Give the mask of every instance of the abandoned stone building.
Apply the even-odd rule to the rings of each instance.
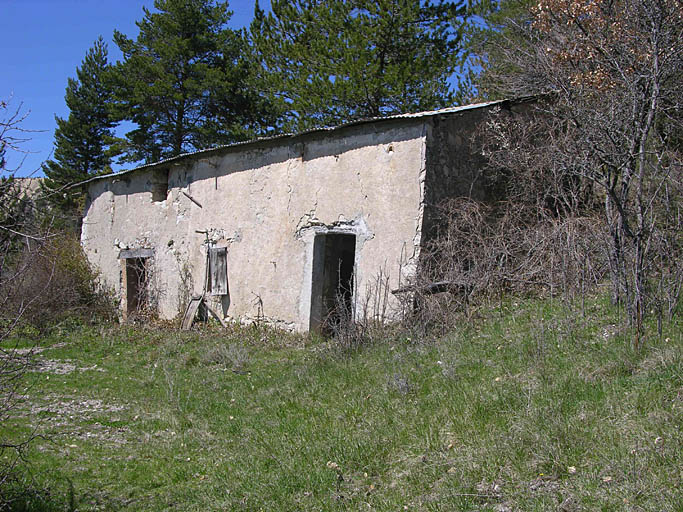
[[[143,308],[152,308],[161,318],[181,317],[192,297],[204,295],[221,318],[247,322],[257,319],[302,332],[320,327],[340,299],[355,311],[378,297],[373,289],[381,278],[389,289],[398,288],[414,271],[429,228],[430,208],[448,196],[482,197],[487,193],[479,175],[483,159],[472,148],[472,133],[493,105],[509,106],[506,102],[493,102],[361,121],[335,127],[229,145],[177,157],[109,175],[96,177],[86,182],[87,198],[82,230],[82,245],[90,261],[100,271],[103,282],[118,293],[124,318]],[[387,312],[396,306],[396,297],[387,293]]]

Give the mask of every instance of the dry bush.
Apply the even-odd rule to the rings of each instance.
[[[4,326],[0,335],[0,424],[10,419],[24,390],[23,376],[31,365],[32,355],[31,351],[22,351],[11,345],[5,344],[7,330]],[[16,468],[25,460],[25,451],[31,441],[35,438],[34,434],[30,434],[24,439],[17,442],[6,439],[0,437],[0,511],[6,503],[1,491],[14,481]]]
[[[628,323],[636,328],[636,347],[644,316],[656,313],[658,320],[671,319],[677,311],[683,279],[683,223],[681,209],[683,202],[683,156],[679,148],[680,123],[662,121],[656,131],[656,145],[638,169],[642,171],[635,187],[627,181],[621,183],[616,174],[609,179],[601,174],[608,166],[599,160],[588,158],[586,134],[577,135],[575,127],[556,112],[563,103],[553,95],[537,100],[532,110],[520,116],[504,109],[493,109],[487,121],[477,133],[480,149],[489,159],[488,178],[507,200],[548,223],[561,225],[588,217],[596,220],[595,241],[599,241],[606,258],[612,289],[612,302],[625,305]],[[588,109],[580,126],[599,125],[595,130],[605,131],[603,125],[595,121],[600,115]],[[615,188],[619,189],[619,201],[615,199]]]
[[[683,219],[683,211],[679,205],[683,204],[683,184],[680,175],[675,183],[678,187],[669,187],[660,195],[656,209],[658,218],[651,237],[651,244],[649,248],[649,259],[646,263],[645,269],[649,277],[646,307],[648,311],[655,312],[660,333],[663,319],[671,320],[679,310],[681,294],[683,287]]]
[[[412,314],[406,319],[415,326],[447,328],[458,321],[461,312],[469,313],[471,307],[509,293],[521,294],[543,292],[573,300],[577,295],[582,296],[607,276],[608,266],[602,238],[602,224],[595,217],[570,217],[560,218],[550,215],[543,215],[521,203],[503,202],[492,205],[462,198],[447,201],[439,207],[438,228],[433,237],[424,247],[418,271],[402,296],[405,301],[410,301]]]
[[[216,365],[231,369],[234,373],[243,373],[250,360],[249,352],[246,347],[233,343],[228,344],[218,344],[210,348],[207,352],[203,353],[200,359],[202,363],[207,366]]]
[[[324,320],[322,327],[322,334],[330,336],[336,347],[344,351],[356,349],[369,343],[372,338],[371,333],[372,323],[368,317],[356,317],[353,306],[340,294],[337,294],[334,307]]]
[[[638,348],[644,319],[651,312],[658,279],[668,291],[663,294],[674,302],[680,288],[680,274],[666,275],[659,272],[657,259],[666,260],[665,254],[651,251],[665,239],[670,251],[678,254],[682,237],[669,235],[677,225],[663,208],[679,210],[683,170],[683,154],[680,150],[683,130],[683,84],[680,71],[683,67],[683,26],[680,0],[597,0],[591,3],[572,0],[548,0],[531,6],[531,11],[519,20],[507,20],[505,29],[487,45],[495,59],[484,75],[493,95],[510,98],[536,95],[537,100],[531,109],[533,116],[515,118],[502,112],[489,123],[485,141],[487,157],[515,175],[556,176],[554,183],[565,185],[566,180],[587,184],[599,194],[609,257],[613,303],[624,305],[630,325],[636,328],[634,346]]]
[[[77,316],[83,319],[113,317],[113,304],[108,295],[98,288],[95,274],[88,264],[78,242],[74,237],[66,235],[57,237],[48,229],[19,232],[11,228],[10,236],[0,237],[0,423],[12,418],[18,402],[28,385],[23,378],[32,361],[32,350],[17,347],[17,338],[12,337],[16,327],[22,324],[30,324],[36,327],[45,328],[60,320]],[[2,494],[11,491],[18,499],[31,490],[30,484],[18,481],[19,467],[26,459],[27,448],[35,436],[32,432],[20,441],[0,439],[0,510],[5,506],[12,507],[11,499]]]
[[[25,131],[21,126],[26,117],[21,106],[9,109],[9,102],[0,100],[0,422],[5,423],[13,414],[18,400],[25,388],[24,375],[31,361],[31,353],[19,348],[12,342],[11,335],[21,320],[23,314],[35,300],[34,296],[26,294],[18,301],[11,300],[12,291],[21,291],[21,282],[48,238],[50,227],[37,221],[35,205],[21,185],[20,181],[14,179],[13,174],[17,169],[8,168],[6,157],[7,152],[21,152],[21,144],[26,141]],[[0,438],[0,510],[11,506],[12,498],[8,497],[7,491],[17,478],[17,467],[24,459],[27,447],[35,436],[29,433],[23,440]],[[20,257],[25,251],[34,257]]]
[[[354,275],[354,283],[353,287],[356,291],[355,302],[351,302],[341,294],[337,294],[334,307],[323,323],[323,332],[330,335],[336,347],[345,351],[359,348],[377,339],[386,338],[388,323],[394,316],[389,307],[389,296],[390,292],[389,275],[385,269],[381,268],[371,281],[367,284],[362,292],[357,289],[357,281]]]
[[[6,322],[18,319],[38,327],[44,327],[73,315],[84,319],[99,318],[112,319],[114,314],[114,307],[111,295],[101,289],[97,280],[97,275],[90,266],[77,239],[73,235],[65,234],[60,236],[52,236],[40,242],[28,243],[14,255],[12,264],[3,269],[3,277],[0,281],[0,296],[2,303],[2,320]]]

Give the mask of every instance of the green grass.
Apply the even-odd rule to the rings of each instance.
[[[46,493],[32,498],[27,510],[491,510],[681,510],[683,378],[681,324],[666,325],[662,337],[650,332],[641,351],[630,349],[631,332],[617,329],[616,313],[599,298],[587,304],[585,318],[549,301],[510,302],[501,310],[483,311],[444,338],[417,341],[396,335],[349,353],[325,343],[254,329],[192,333],[122,327],[71,328],[37,341],[43,350],[37,357],[54,365],[27,375],[30,386],[13,419],[0,427],[0,437],[20,439],[34,429],[46,437],[33,442],[26,471]],[[66,374],[54,373],[61,363],[76,367]]]

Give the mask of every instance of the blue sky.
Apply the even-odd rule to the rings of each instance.
[[[29,115],[21,126],[34,132],[25,134],[30,140],[23,144],[26,154],[7,153],[9,167],[16,167],[25,158],[16,176],[27,176],[38,169],[37,177],[42,162],[50,157],[55,126],[54,116],[67,117],[69,112],[64,102],[64,95],[68,77],[73,77],[87,50],[100,34],[108,42],[110,61],[117,61],[121,55],[112,39],[114,28],[133,38],[137,36],[135,21],[143,18],[142,6],[153,7],[153,0],[0,0],[0,31],[2,54],[0,81],[0,99],[11,100],[10,110],[23,104],[23,111]],[[254,0],[233,0],[228,3],[234,13],[230,23],[234,29],[247,25],[253,17]],[[261,5],[266,6],[269,2],[261,0]]]

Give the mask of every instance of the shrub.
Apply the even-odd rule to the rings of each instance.
[[[17,252],[13,258],[13,263],[3,270],[3,277],[0,281],[0,291],[4,306],[0,315],[4,323],[17,319],[36,326],[43,327],[73,316],[83,319],[101,318],[111,319],[115,312],[112,296],[98,284],[98,276],[88,262],[76,237],[70,233],[45,239],[38,247],[28,245]]]
[[[607,277],[608,264],[602,241],[602,223],[595,217],[541,215],[537,210],[518,203],[504,202],[493,205],[462,198],[442,203],[437,220],[438,229],[421,254],[421,263],[416,275],[405,289],[411,292],[401,295],[408,303],[405,309],[414,313],[406,319],[423,329],[432,325],[446,331],[458,321],[458,314],[484,301],[498,298],[505,294],[549,293],[553,295],[561,295],[568,300],[585,293]]]

